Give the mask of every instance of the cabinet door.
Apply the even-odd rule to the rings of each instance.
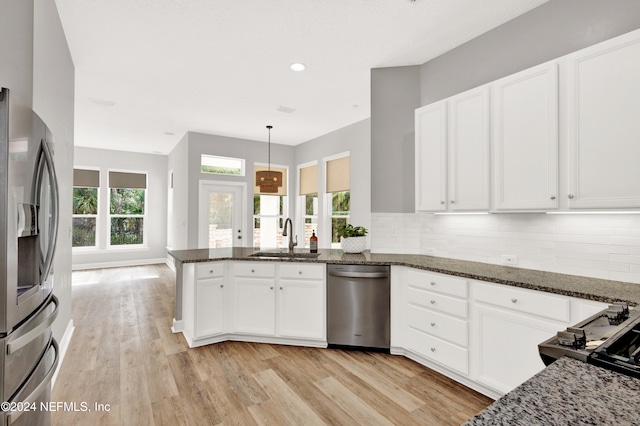
[[[495,171],[494,189],[495,209],[502,210],[553,209],[558,207],[558,89],[557,64],[554,62],[541,65],[510,76],[492,83],[492,134]]]
[[[196,291],[195,304],[196,308],[195,329],[195,337],[198,338],[221,333],[225,330],[223,329],[224,321],[224,277],[212,278],[214,279],[197,280],[196,285]]]
[[[275,285],[273,279],[256,279],[240,277],[236,277],[234,281],[234,332],[239,333],[266,335],[275,335]]]
[[[483,306],[477,306],[474,320],[475,336],[477,340],[477,349],[473,355],[477,364],[477,381],[482,383],[502,393],[508,392],[540,371],[545,367],[539,355],[538,344],[551,337],[564,327],[557,323],[547,322],[524,315],[504,310],[491,308]]]
[[[449,98],[448,105],[449,177],[448,193],[450,209],[455,211],[474,210],[488,210],[490,206],[489,189],[489,93],[488,86],[483,86]]]
[[[637,163],[640,158],[640,46],[640,31],[636,31],[580,51],[567,57],[568,75],[568,104],[569,172],[569,208],[617,208],[640,207],[640,168]]]
[[[416,211],[445,211],[447,207],[446,199],[447,143],[447,116],[446,100],[417,109],[415,113],[415,164],[416,182],[415,195]]]
[[[325,317],[326,312],[325,305],[325,290],[323,281],[313,281],[281,279],[278,288],[278,335],[282,337],[324,339],[326,334]]]

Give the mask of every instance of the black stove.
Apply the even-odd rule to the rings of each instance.
[[[538,345],[540,355],[544,363],[548,365],[562,356],[567,356],[625,374],[640,378],[640,309],[630,309],[626,303],[616,302],[604,310],[571,327],[557,333],[557,335]]]

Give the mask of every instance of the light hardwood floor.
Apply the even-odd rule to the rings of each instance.
[[[173,273],[164,265],[73,272],[73,318],[76,329],[52,393],[52,401],[75,403],[79,410],[84,402],[91,411],[64,410],[52,413],[53,425],[208,425],[225,424],[248,425],[260,424],[281,425],[323,424],[336,425],[458,425],[491,403],[490,399],[404,357],[378,353],[295,347],[291,346],[230,342],[189,349],[181,335],[171,333],[174,291]],[[96,411],[96,403],[108,407],[109,411]]]

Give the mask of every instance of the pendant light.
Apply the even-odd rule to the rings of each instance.
[[[270,132],[273,127],[270,125],[265,126],[268,130],[268,170],[264,171],[260,171],[256,172],[256,186],[258,186],[260,190],[260,193],[267,193],[271,194],[278,193],[280,187],[282,187],[282,172],[276,171],[271,171],[270,166]]]

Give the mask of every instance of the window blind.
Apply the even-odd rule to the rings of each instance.
[[[73,187],[89,187],[96,188],[100,186],[99,181],[99,171],[95,170],[78,169],[74,169],[73,174]]]
[[[314,194],[318,193],[318,168],[316,164],[311,166],[305,167],[300,169],[300,188],[299,195],[303,195]]]
[[[147,178],[146,174],[136,173],[131,173],[109,171],[109,188],[126,188],[147,189]]]
[[[333,160],[328,161],[326,164],[326,192],[331,193],[351,190],[350,189],[350,157],[346,156]]]

